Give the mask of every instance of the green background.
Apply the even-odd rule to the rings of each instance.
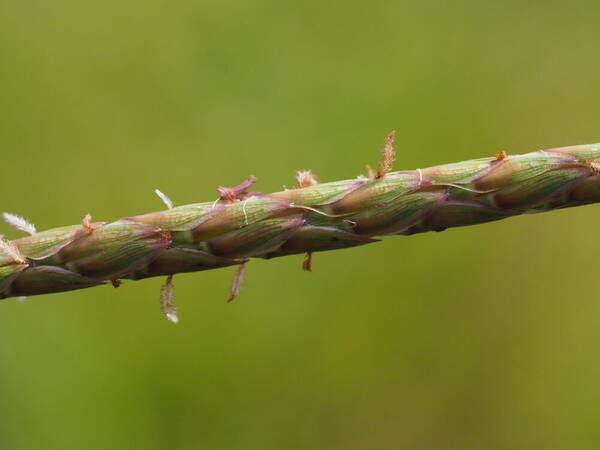
[[[314,273],[300,272],[302,256],[251,262],[240,299],[225,305],[233,268],[175,277],[181,321],[177,327],[163,319],[157,304],[161,279],[125,283],[118,291],[109,287],[0,302],[0,449],[219,449],[236,450],[307,449],[362,450],[597,449],[600,438],[600,305],[598,291],[598,206],[588,206],[437,233],[387,239],[380,244],[314,255]],[[78,222],[87,211],[100,221],[162,209],[152,190],[160,188],[178,204],[212,200],[217,185],[235,185],[250,174],[258,176],[257,190],[268,192],[292,185],[295,169],[312,168],[324,181],[351,178],[364,171],[364,163],[375,164],[386,133],[396,128],[399,170],[485,156],[599,141],[600,57],[599,2],[586,1],[335,2],[331,1],[5,1],[0,2],[0,209],[25,215],[41,229]],[[21,234],[1,224],[0,231],[13,239]]]

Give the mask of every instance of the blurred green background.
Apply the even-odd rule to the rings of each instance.
[[[225,449],[229,450],[314,449],[352,450],[423,449],[597,449],[600,438],[600,307],[597,284],[599,206],[589,206],[433,234],[390,238],[376,245],[315,255],[313,274],[300,272],[302,256],[251,262],[240,299],[225,305],[233,268],[175,277],[182,323],[175,327],[161,316],[158,305],[160,279],[126,283],[119,291],[109,287],[0,302],[0,449]],[[3,0],[0,4],[0,209],[25,215],[42,229],[78,222],[86,212],[103,221],[162,208],[152,191],[159,187],[179,204],[212,200],[217,185],[234,185],[252,173],[259,177],[258,190],[268,192],[292,185],[295,169],[312,168],[324,180],[351,178],[364,171],[364,163],[376,163],[386,133],[397,129],[398,168],[413,168],[496,154],[501,150],[517,153],[557,146],[599,141],[600,3],[588,1],[421,1],[163,1],[99,2]],[[13,239],[20,234],[3,224],[0,231]]]

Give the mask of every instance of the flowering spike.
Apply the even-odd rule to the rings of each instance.
[[[9,214],[4,215],[6,221],[20,229],[34,234],[11,241],[0,239],[0,298],[66,291],[110,283],[117,285],[120,279],[140,279],[157,276],[168,276],[163,292],[164,306],[174,318],[172,274],[238,265],[231,289],[230,301],[238,295],[245,271],[245,263],[249,257],[270,258],[293,254],[306,254],[302,268],[310,270],[312,253],[358,246],[377,241],[376,237],[393,234],[406,235],[492,221],[518,215],[600,202],[600,144],[566,147],[509,156],[502,152],[495,156],[413,170],[390,172],[394,158],[392,132],[386,140],[379,171],[371,176],[320,184],[310,171],[299,172],[297,188],[269,194],[247,192],[257,178],[252,177],[234,188],[220,187],[218,201],[173,207],[163,211],[130,217],[111,223],[92,222],[89,215],[76,225],[39,232],[25,219]]]
[[[3,216],[5,221],[12,226],[17,229],[25,232],[31,235],[35,234],[37,232],[36,227],[32,224],[26,219],[21,216],[5,212],[4,211]]]

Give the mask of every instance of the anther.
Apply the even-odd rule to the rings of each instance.
[[[226,302],[231,302],[238,297],[242,285],[245,278],[246,268],[246,263],[244,262],[238,266],[234,275],[231,286],[230,291],[230,295]]]
[[[307,252],[303,261],[302,268],[303,271],[311,272],[312,270],[312,252]]]
[[[175,292],[173,282],[173,275],[169,275],[161,289],[160,303],[162,312],[168,320],[175,324],[179,322],[176,304],[175,303]]]
[[[495,155],[495,161],[497,162],[505,160],[508,156],[509,155],[505,152],[507,151],[502,151]]]
[[[391,171],[396,157],[394,147],[394,143],[396,131],[391,131],[386,138],[384,147],[382,150],[382,157],[377,174],[375,175],[375,179],[382,179],[385,175]]]
[[[92,223],[91,221],[92,217],[90,213],[86,214],[82,220],[82,226],[87,232],[91,233],[100,228],[102,224],[98,223]]]

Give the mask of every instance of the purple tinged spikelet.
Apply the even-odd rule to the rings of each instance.
[[[522,180],[521,182],[506,188],[496,193],[493,197],[497,206],[502,208],[526,211],[537,207],[541,208],[551,200],[560,196],[568,188],[570,184],[579,179],[587,170],[583,168],[570,168],[566,169],[559,169],[548,171],[542,176],[538,176]]]
[[[355,232],[364,235],[385,235],[398,234],[416,224],[434,207],[444,202],[447,198],[448,194],[443,190],[434,190],[414,193],[405,195],[398,198],[393,202],[385,204],[378,208],[368,209],[349,217],[348,220],[354,223],[353,227]]]
[[[57,253],[62,249],[84,235],[88,233],[81,225],[75,225],[69,227],[59,228],[42,232],[15,240],[14,243],[27,258],[34,260],[41,260],[49,257]]]
[[[171,231],[188,231],[198,226],[215,212],[215,207],[214,203],[201,203],[176,207],[162,211],[136,216],[129,217],[122,220],[143,223]]]
[[[169,235],[155,226],[139,223],[121,221],[109,224],[73,242],[49,259],[48,263],[58,263],[87,277],[100,280],[113,280],[128,275],[137,267],[149,261],[161,251],[169,246],[171,241]]]
[[[424,187],[430,184],[429,181],[420,176],[418,172],[400,172],[398,173],[392,173],[383,178],[365,182],[359,187],[331,205],[331,210],[336,214],[350,213],[372,208],[377,208],[378,205],[388,203],[408,193]]]
[[[424,178],[431,180],[433,183],[442,184],[447,183],[466,184],[471,183],[473,179],[477,178],[490,171],[493,167],[491,164],[496,158],[481,158],[475,160],[458,162],[421,169],[420,172]]]
[[[477,179],[475,186],[478,190],[485,191],[490,191],[500,189],[513,184],[519,184],[570,163],[574,162],[574,158],[568,155],[544,152],[538,152],[522,155],[509,156],[499,161],[493,161],[489,170]]]
[[[342,181],[319,184],[302,188],[293,189],[277,192],[269,195],[272,197],[286,200],[293,204],[302,205],[309,205],[315,207],[331,204],[341,199],[353,191],[365,184],[365,180],[344,180]]]
[[[263,195],[255,195],[242,200],[228,204],[222,204],[216,205],[216,209],[210,213],[208,218],[191,231],[194,242],[200,242],[225,233],[239,229],[284,212],[290,208],[290,203],[284,200],[273,198]]]
[[[212,239],[208,240],[208,245],[212,253],[218,256],[230,258],[249,257],[265,254],[275,250],[279,247],[298,229],[304,224],[305,220],[301,217],[292,217],[294,218],[274,219],[268,219],[259,223],[255,223]]]

